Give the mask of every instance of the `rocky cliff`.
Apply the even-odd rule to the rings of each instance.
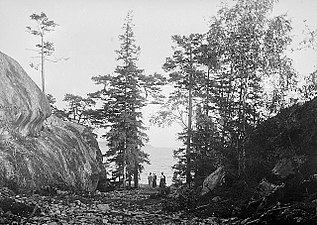
[[[72,189],[92,191],[96,188],[102,168],[102,156],[96,140],[94,136],[86,127],[70,122],[63,121],[51,115],[50,106],[45,96],[17,62],[8,56],[0,52],[0,185],[12,187],[29,191],[48,185]]]

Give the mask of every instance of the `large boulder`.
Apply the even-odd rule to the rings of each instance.
[[[50,116],[50,107],[46,97],[16,61],[0,52],[0,185],[27,191],[35,190],[47,185],[66,189],[70,189],[92,191],[96,188],[102,169],[102,155],[94,135],[84,126],[62,120],[54,116]]]
[[[36,136],[42,128],[44,120],[51,115],[50,106],[46,97],[18,63],[10,57],[0,52],[0,115],[6,114],[9,111],[14,120],[14,127],[21,135],[26,136],[31,135]]]

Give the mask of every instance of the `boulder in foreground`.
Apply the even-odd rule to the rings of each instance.
[[[61,120],[54,116],[51,116],[50,106],[45,96],[17,62],[8,56],[0,52],[0,184],[18,190],[31,191],[47,185],[65,189],[70,189],[92,191],[96,188],[102,169],[102,155],[97,142],[93,134],[85,127],[74,123]]]

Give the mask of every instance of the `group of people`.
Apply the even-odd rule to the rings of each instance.
[[[156,188],[157,186],[157,176],[154,172],[152,175],[151,171],[148,176],[148,184],[150,188]],[[166,187],[166,178],[163,172],[162,172],[159,178],[159,187],[162,188]]]

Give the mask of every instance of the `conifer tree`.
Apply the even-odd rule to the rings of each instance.
[[[94,124],[102,128],[106,128],[107,132],[104,136],[108,142],[109,150],[106,155],[110,161],[116,163],[118,176],[125,188],[127,180],[131,181],[131,177],[133,177],[135,187],[138,187],[139,174],[143,167],[142,164],[148,161],[148,155],[141,150],[148,138],[145,132],[145,128],[143,124],[141,109],[148,103],[147,100],[151,95],[154,102],[159,102],[161,97],[159,86],[164,84],[165,80],[160,74],[148,75],[144,75],[143,70],[138,68],[137,64],[140,47],[136,45],[133,29],[132,12],[130,11],[127,16],[123,28],[123,34],[119,35],[119,39],[121,43],[120,49],[116,51],[118,64],[113,74],[109,75],[101,75],[92,78],[95,83],[104,87],[100,90],[90,96],[101,102],[102,106],[94,112]]]
[[[186,159],[185,168],[186,185],[190,185],[192,181],[191,169],[192,161],[192,156],[193,128],[194,98],[199,96],[199,88],[200,80],[202,75],[198,63],[197,54],[202,41],[203,35],[199,34],[192,34],[188,36],[189,37],[177,35],[172,36],[172,40],[176,43],[172,57],[168,57],[165,64],[163,65],[163,69],[167,72],[169,72],[169,82],[174,85],[174,90],[170,95],[164,109],[159,114],[162,120],[165,120],[165,118],[173,116],[173,110],[177,109],[180,113],[180,117],[188,117],[183,121],[184,128],[184,132],[180,135],[180,139],[184,142],[185,148],[185,155],[182,150],[176,151],[181,164],[182,163],[184,155]],[[159,122],[159,118],[156,122]]]
[[[91,115],[93,111],[92,107],[95,106],[95,102],[89,95],[85,98],[82,97],[78,95],[68,94],[67,93],[64,97],[63,101],[67,102],[67,106],[65,110],[64,111],[65,116],[70,120],[77,123],[88,126],[91,126]]]
[[[54,31],[54,27],[58,26],[53,20],[49,20],[47,16],[44,12],[39,13],[41,14],[35,14],[30,15],[30,19],[34,21],[35,21],[36,25],[33,28],[29,26],[26,27],[28,32],[32,34],[32,35],[39,36],[40,40],[40,42],[39,43],[35,45],[36,49],[35,51],[39,54],[40,58],[40,64],[41,82],[42,90],[45,94],[45,80],[44,65],[49,56],[51,56],[55,50],[54,43],[46,40],[45,37],[47,33]],[[36,69],[37,69],[38,65],[33,65],[35,64],[31,63],[30,66]]]

